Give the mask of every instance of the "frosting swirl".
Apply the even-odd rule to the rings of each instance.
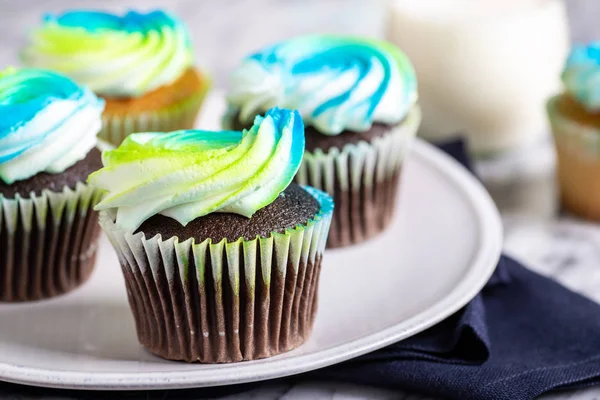
[[[45,17],[44,23],[32,36],[31,44],[22,53],[23,60],[27,65],[54,70],[65,74],[99,94],[106,96],[123,97],[137,97],[161,86],[173,83],[192,65],[193,55],[189,34],[183,23],[175,17],[162,11],[153,11],[146,14],[130,11],[122,16],[101,12],[87,11],[71,11],[58,16],[49,15]]]
[[[575,97],[587,110],[594,111],[600,110],[600,41],[596,41],[586,45],[580,45],[574,46],[568,58],[562,75],[562,79],[568,93]]]
[[[105,167],[90,176],[90,183],[108,192],[104,199],[95,207],[99,210],[117,208],[116,224],[125,229],[135,230],[145,220],[158,213],[173,218],[184,226],[194,219],[213,212],[234,213],[250,217],[258,210],[268,205],[290,184],[300,165],[304,150],[304,125],[298,112],[275,108],[268,111],[264,117],[257,116],[251,129],[242,132],[230,131],[214,132],[194,130],[185,130],[168,133],[143,133],[130,135],[118,149],[104,152],[103,161]]]
[[[225,126],[232,126],[232,119],[237,118],[245,125],[257,114],[274,105],[299,110],[306,124],[313,126],[323,134],[336,135],[345,130],[366,131],[376,122],[395,124],[401,121],[416,101],[417,97],[415,72],[407,57],[396,47],[386,42],[372,39],[323,35],[303,37],[280,43],[257,52],[244,59],[232,75],[228,95],[229,109],[224,121]]]
[[[0,177],[8,184],[33,176],[40,172],[59,173],[84,158],[97,143],[96,135],[101,128],[101,116],[104,106],[104,102],[87,89],[79,86],[66,77],[47,71],[31,69],[19,69],[10,68],[0,72]]]

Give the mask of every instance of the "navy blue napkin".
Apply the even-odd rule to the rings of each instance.
[[[484,289],[464,309],[441,323],[414,337],[350,361],[308,374],[313,378],[346,381],[383,387],[410,390],[447,399],[525,400],[553,390],[583,387],[600,383],[600,306],[551,280],[534,273],[507,256],[502,256],[494,274]],[[439,146],[466,166],[471,167],[462,141],[456,141]]]
[[[583,387],[600,383],[600,306],[552,281],[528,270],[511,258],[503,256],[487,286],[463,309],[439,324],[411,338],[347,362],[287,379],[292,381],[307,380],[333,380],[413,391],[446,399],[528,400],[551,390]],[[265,383],[257,383],[221,388],[124,393],[120,392],[84,392],[26,388],[16,385],[0,384],[0,394],[29,396],[34,397],[47,395],[89,399],[112,398],[143,399],[199,398],[230,394],[255,388]],[[440,147],[470,169],[463,142],[457,140]]]

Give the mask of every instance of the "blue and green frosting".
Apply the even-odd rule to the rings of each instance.
[[[80,86],[65,76],[46,70],[9,68],[0,72],[0,178],[8,184],[31,177],[40,172],[59,173],[85,157],[97,142],[96,136],[101,127],[101,114],[105,104],[87,88]]]
[[[161,214],[172,218],[184,225],[197,218],[215,212],[235,213],[249,218],[258,210],[273,202],[291,182],[301,163],[305,146],[303,122],[298,112],[285,109],[272,108],[263,116],[257,116],[252,127],[242,132],[232,131],[217,132],[197,130],[185,130],[168,133],[142,133],[130,135],[117,149],[104,152],[103,157],[104,168],[90,176],[90,183],[106,191],[106,195],[96,208],[100,210],[117,209],[116,224],[125,230],[135,230],[142,222],[156,214]]]
[[[229,109],[224,122],[225,126],[233,126],[235,117],[245,125],[257,114],[273,106],[298,109],[307,125],[313,126],[324,135],[336,135],[345,130],[366,131],[376,122],[393,125],[402,121],[417,101],[417,84],[415,72],[408,58],[395,46],[387,42],[375,39],[329,35],[315,35],[293,39],[264,48],[245,58],[232,74],[230,88],[227,96]]]
[[[57,15],[47,15],[40,26],[33,32],[29,45],[22,51],[22,59],[26,65],[39,68],[49,69],[63,73],[101,95],[115,97],[139,97],[150,91],[174,82],[193,64],[193,51],[188,30],[181,20],[171,14],[160,10],[156,10],[145,13],[130,11],[122,15],[90,10],[73,10]]]

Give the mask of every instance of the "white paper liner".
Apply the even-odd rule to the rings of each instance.
[[[120,145],[123,140],[131,133],[144,132],[167,132],[184,129],[193,129],[195,121],[205,97],[206,90],[177,105],[171,106],[162,110],[123,115],[115,114],[109,114],[105,112],[102,116],[103,127],[98,137],[116,146]]]
[[[55,296],[72,290],[87,280],[94,266],[96,251],[96,240],[99,234],[99,228],[93,208],[99,199],[101,193],[80,181],[73,190],[66,186],[60,193],[45,189],[38,195],[32,192],[26,197],[17,193],[14,198],[7,198],[0,193],[0,275],[0,301],[22,301],[37,300]]]
[[[100,212],[100,223],[116,251],[124,273],[129,300],[135,320],[139,342],[152,352],[164,358],[191,362],[218,363],[231,362],[269,357],[292,349],[303,343],[311,332],[316,310],[318,283],[321,262],[333,211],[333,201],[328,195],[313,188],[305,189],[319,201],[321,208],[319,213],[305,225],[298,226],[283,233],[272,233],[270,237],[214,243],[209,239],[196,244],[193,238],[180,242],[177,236],[164,241],[159,234],[149,239],[141,232],[135,234],[122,230],[116,225],[110,212]]]
[[[363,241],[384,230],[391,221],[396,205],[397,189],[402,163],[416,134],[421,118],[420,109],[416,104],[410,111],[404,121],[383,136],[374,139],[370,144],[364,141],[346,144],[342,149],[332,148],[326,153],[320,149],[310,152],[305,152],[304,159],[295,179],[299,184],[313,186],[330,194],[335,200],[335,210],[327,246],[332,248],[346,246]]]

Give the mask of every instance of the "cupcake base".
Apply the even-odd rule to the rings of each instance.
[[[572,152],[563,145],[557,143],[557,155],[558,163],[557,174],[560,191],[561,202],[564,207],[575,214],[583,218],[591,220],[600,221],[600,183],[598,179],[600,176],[600,159],[592,160],[582,158],[576,153]]]
[[[1,221],[0,246],[2,250],[0,257],[0,301],[7,302],[33,301],[57,296],[71,291],[86,282],[92,273],[96,257],[96,243],[100,230],[96,220],[97,214],[92,210],[93,204],[86,204],[75,199],[79,195],[68,190],[58,194],[46,192],[41,196],[34,199],[20,200],[18,208],[33,208],[29,214],[19,211],[19,219],[13,232],[9,231],[10,221]],[[49,212],[46,220],[40,220],[46,202],[64,203],[62,207],[63,218],[57,219]],[[90,188],[81,188],[82,193],[88,192]],[[8,205],[4,199],[3,209]]]
[[[31,178],[9,185],[0,183],[0,301],[11,302],[38,300],[55,296],[68,292],[79,286],[88,279],[94,267],[96,254],[96,243],[100,230],[97,220],[97,214],[93,209],[100,196],[99,192],[83,183],[89,174],[101,166],[100,155],[98,149],[92,149],[85,158],[59,174],[41,173]]]
[[[106,107],[102,116],[103,122],[103,128],[97,137],[117,147],[130,133],[143,132],[167,132],[185,129],[192,129],[209,87],[209,80],[194,69],[189,69],[173,84],[159,88],[139,98],[131,99],[117,99],[105,98]]]
[[[247,285],[244,273],[240,277],[240,286],[237,292],[228,279],[220,280],[214,278],[215,268],[209,261],[204,268],[204,274],[199,276],[196,268],[190,268],[186,281],[168,279],[168,268],[161,259],[156,266],[143,272],[128,265],[122,265],[129,300],[135,319],[139,342],[152,353],[167,359],[207,363],[224,363],[265,358],[289,351],[301,345],[311,333],[317,307],[318,278],[322,261],[320,256],[312,262],[299,264],[297,272],[290,264],[283,275],[273,269],[269,284],[258,278],[254,287]],[[237,266],[224,262],[220,267],[224,276],[232,274]],[[176,265],[174,272],[177,276],[180,272]]]
[[[336,136],[326,136],[308,127],[306,131],[306,139],[307,147],[302,164],[295,178],[296,183],[315,187],[332,195],[335,201],[335,208],[327,248],[337,248],[356,244],[369,239],[384,231],[392,221],[396,208],[398,188],[400,181],[402,163],[417,130],[421,114],[418,106],[414,106],[403,121],[397,126],[374,124],[369,132],[345,132]]]
[[[600,129],[596,127],[599,120],[597,116],[589,115],[569,97],[561,95],[550,100],[548,104],[548,110],[557,152],[557,177],[560,190],[560,195],[563,206],[574,214],[586,219],[600,221],[600,162]]]
[[[398,191],[400,183],[401,169],[398,169],[395,173],[380,182],[376,182],[373,186],[362,185],[357,191],[342,190],[338,183],[334,190],[334,200],[336,207],[332,221],[330,233],[326,248],[337,248],[359,243],[373,238],[385,230],[391,223],[395,215]]]
[[[301,222],[295,221],[287,228],[273,231],[266,237],[227,239],[223,232],[232,233],[224,226],[215,228],[222,240],[206,238],[200,228],[192,236],[182,227],[179,235],[163,240],[162,234],[148,235],[143,231],[132,233],[120,229],[109,212],[100,212],[100,223],[116,251],[123,270],[129,300],[134,317],[139,341],[151,352],[163,358],[190,362],[223,363],[270,357],[296,348],[306,340],[311,332],[317,308],[318,284],[322,258],[333,210],[333,200],[324,193],[312,188],[304,188],[307,193],[318,202],[317,210]],[[257,218],[247,232],[253,234],[264,225],[263,217],[275,224],[282,223],[267,210],[275,203],[289,201],[297,203],[298,210],[288,213],[300,217],[307,202],[299,201],[298,188],[289,189],[273,203],[258,211],[250,220]],[[201,222],[208,226],[215,226],[210,218]],[[238,216],[230,215],[233,222]]]

